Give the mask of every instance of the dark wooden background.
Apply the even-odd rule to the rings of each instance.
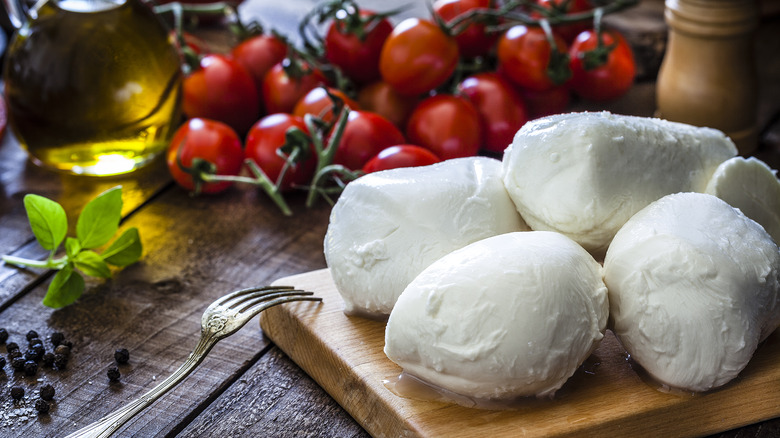
[[[330,209],[324,202],[309,211],[302,206],[302,197],[292,197],[294,216],[285,218],[264,195],[248,188],[237,188],[218,196],[191,197],[171,182],[161,161],[127,177],[97,179],[55,174],[30,164],[12,136],[6,134],[0,146],[0,254],[39,258],[47,256],[33,239],[22,204],[23,195],[33,192],[64,204],[72,224],[85,203],[99,193],[120,183],[124,189],[123,227],[138,227],[145,247],[142,262],[119,271],[111,281],[88,282],[87,291],[77,304],[57,311],[40,304],[52,273],[0,265],[0,326],[11,332],[11,340],[24,345],[24,334],[31,329],[46,337],[54,331],[63,332],[74,345],[71,361],[65,371],[40,370],[37,376],[27,377],[11,371],[8,364],[0,375],[0,436],[65,436],[136,398],[170,374],[183,362],[198,339],[200,316],[209,302],[237,288],[268,284],[281,277],[326,267],[321,249]],[[121,430],[120,436],[293,436],[362,437],[368,434],[304,373],[263,336],[255,320],[235,335],[219,343],[191,376]],[[776,166],[780,133],[777,116],[780,105],[778,17],[770,14],[762,22],[759,52],[765,55],[761,62],[763,147],[758,153]],[[301,0],[250,0],[240,8],[245,17],[255,16],[281,30],[293,25],[313,2]],[[617,112],[651,116],[653,109],[653,82],[645,79],[626,97],[608,107]],[[663,40],[663,25],[658,2],[649,2],[634,14],[648,14],[638,19],[647,28],[636,36]],[[780,437],[780,419],[718,435],[722,437]],[[49,415],[38,417],[33,407],[37,390],[45,383],[53,384],[57,392]],[[121,384],[109,384],[106,374],[116,348],[127,348],[132,356],[128,365],[120,366]],[[227,41],[219,28],[205,28],[199,33],[219,46]],[[22,385],[28,391],[22,402],[11,402],[9,388]],[[6,355],[6,346],[0,346],[0,355]],[[587,109],[581,103],[573,109]]]

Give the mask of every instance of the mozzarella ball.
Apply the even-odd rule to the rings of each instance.
[[[736,147],[722,132],[663,120],[601,113],[561,114],[529,122],[520,129],[503,157],[504,182],[521,215],[532,229],[558,231],[572,238],[598,257],[602,257],[615,233],[636,212],[664,195],[685,191],[703,192],[718,164],[736,155]]]
[[[753,157],[746,158],[740,157],[734,157],[721,164],[716,170],[709,182],[705,192],[717,196],[741,211],[747,216],[762,225],[773,238],[776,243],[780,243],[780,182],[776,175],[776,171],[772,169],[765,163]]]
[[[530,231],[504,234],[481,240],[449,254],[432,264],[413,280],[401,295],[388,320],[385,337],[385,352],[389,359],[401,366],[408,373],[431,384],[462,395],[484,400],[507,400],[525,396],[551,396],[560,388],[597,346],[603,337],[608,315],[607,292],[601,276],[601,266],[579,245],[559,233]]]
[[[606,255],[604,264],[605,282],[609,291],[610,313],[616,335],[633,359],[662,384],[675,388],[693,391],[704,391],[721,386],[735,378],[750,360],[758,344],[780,325],[780,298],[778,278],[780,255],[778,247],[762,227],[723,201],[711,195],[694,193],[682,193],[667,196],[653,203],[633,216],[616,235]]]
[[[394,169],[366,175],[348,184],[333,208],[324,243],[325,257],[337,289],[344,300],[346,313],[380,317],[389,315],[398,297],[411,280],[431,263],[448,253],[475,241],[498,234],[528,229],[516,210],[501,181],[501,162],[484,156],[450,160],[424,167]]]

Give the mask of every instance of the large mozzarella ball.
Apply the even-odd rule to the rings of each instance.
[[[397,298],[412,279],[431,263],[448,253],[475,241],[498,234],[527,229],[506,191],[501,180],[501,164],[498,160],[480,157],[449,160],[425,167],[395,169],[368,174],[350,183],[340,196],[332,211],[324,245],[326,261],[338,290],[345,302],[345,312],[380,316],[389,314]]]
[[[747,364],[759,343],[780,324],[780,285],[778,278],[780,255],[778,247],[762,227],[720,199],[706,194],[682,193],[667,196],[653,203],[633,216],[616,235],[606,255],[604,264],[605,282],[609,290],[610,312],[615,334],[634,360],[663,385],[692,391],[706,391],[731,381]]]
[[[528,123],[519,130],[504,156],[504,182],[521,215],[532,229],[558,231],[572,238],[598,257],[603,255],[613,236],[632,215],[650,203],[665,195],[685,191],[703,192],[718,164],[736,155],[735,145],[720,131],[656,119],[617,115],[601,112],[562,114],[540,119]]]
[[[390,316],[386,329],[385,354],[406,372],[427,382],[453,392],[478,399],[503,400],[526,396],[549,396],[560,388],[597,346],[603,337],[608,315],[607,292],[601,276],[601,266],[579,245],[559,233],[530,231],[505,234],[478,241],[445,256],[428,267],[404,290]]]

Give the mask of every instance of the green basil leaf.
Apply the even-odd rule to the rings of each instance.
[[[121,190],[121,186],[117,186],[99,195],[88,203],[84,208],[79,216],[77,224],[77,237],[81,244],[82,248],[90,249],[106,244],[117,231],[121,215],[122,203]]]
[[[65,241],[65,246],[67,257],[71,259],[75,258],[82,249],[80,244],[78,240],[72,237],[67,237]]]
[[[142,245],[139,233],[137,228],[133,227],[128,229],[118,238],[102,253],[102,257],[106,262],[116,266],[125,267],[138,261],[142,254]]]
[[[38,195],[29,194],[24,197],[23,201],[28,216],[29,222],[36,239],[43,248],[50,251],[55,250],[62,242],[66,235],[68,226],[66,213],[61,205],[56,202]]]
[[[100,255],[93,251],[86,250],[79,253],[73,261],[75,267],[91,277],[106,278],[112,277],[109,267]]]
[[[83,277],[73,270],[73,265],[69,264],[57,273],[50,284],[46,295],[43,300],[43,305],[53,308],[60,308],[73,303],[80,297],[84,290],[85,284]]]

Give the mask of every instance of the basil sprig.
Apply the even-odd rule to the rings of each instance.
[[[59,203],[38,195],[29,194],[24,197],[24,204],[32,231],[41,247],[49,251],[49,257],[45,260],[32,260],[7,255],[1,257],[4,262],[14,265],[58,270],[50,284],[42,303],[48,307],[59,308],[71,304],[82,295],[85,287],[84,278],[79,272],[91,277],[110,278],[112,274],[109,265],[123,267],[137,262],[142,254],[142,246],[138,230],[134,227],[127,229],[100,254],[93,250],[107,244],[118,230],[123,202],[121,186],[117,186],[97,196],[84,207],[78,218],[76,226],[76,237],[66,237],[68,229],[68,220],[64,209]],[[64,241],[65,255],[56,258],[58,250]]]

